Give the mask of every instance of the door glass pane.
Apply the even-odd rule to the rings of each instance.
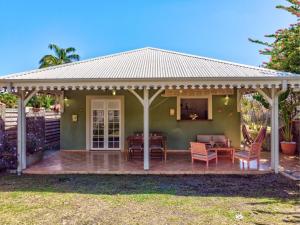
[[[104,110],[93,109],[92,116],[94,117],[92,118],[93,124],[92,143],[92,147],[96,149],[100,148],[104,148]]]
[[[119,148],[119,142],[114,142],[114,148]]]
[[[111,109],[109,110],[108,111],[108,148],[119,148],[120,132],[120,110],[118,109]]]

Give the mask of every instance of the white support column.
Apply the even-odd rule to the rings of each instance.
[[[31,92],[25,93],[25,91],[20,91],[20,93],[18,97],[18,108],[17,133],[17,159],[18,163],[17,172],[20,176],[22,170],[26,169],[26,138],[26,105],[31,98],[37,93],[37,90],[32,90]]]
[[[279,109],[278,94],[275,95],[274,104],[274,168],[273,168],[275,173],[278,173],[279,171]]]
[[[144,170],[149,170],[150,166],[150,162],[149,143],[149,109],[151,104],[159,94],[163,92],[164,90],[163,88],[159,89],[156,93],[154,93],[152,97],[149,100],[149,89],[146,87],[144,87],[143,92],[143,98],[137,93],[132,89],[129,89],[130,92],[136,96],[143,106],[143,122],[144,144]]]
[[[276,118],[275,113],[275,101],[274,101],[276,97],[276,90],[274,86],[272,89],[271,97],[272,101],[272,104],[270,104],[271,108],[271,167],[274,171],[275,169],[275,144],[276,146],[275,137],[275,122]]]
[[[144,113],[144,134],[144,170],[149,170],[150,166],[149,153],[149,91],[145,86],[144,89],[144,97],[143,101]]]
[[[22,91],[18,99],[18,112],[17,131],[18,129],[17,138],[17,158],[18,162],[17,173],[20,174],[21,174],[22,170],[26,168],[26,126],[25,103],[25,95],[24,91]]]
[[[20,176],[22,169],[22,141],[21,134],[22,132],[21,119],[22,121],[21,116],[22,100],[20,96],[18,99],[18,107],[17,130],[17,172]]]
[[[279,96],[287,90],[287,82],[283,80],[282,85],[282,89],[278,91],[277,91],[275,87],[272,88],[272,124],[271,122],[272,127],[271,152],[271,168],[273,169],[275,173],[279,173],[279,139]]]
[[[271,93],[270,97],[266,92],[259,88],[256,89],[264,98],[269,104],[270,105],[271,113],[271,168],[275,171],[273,172],[278,173],[279,167],[279,107],[278,98],[279,94],[286,90],[286,86],[285,88],[284,85],[282,90],[278,92],[276,88],[277,87],[272,87]]]

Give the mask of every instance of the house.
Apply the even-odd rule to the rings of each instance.
[[[126,144],[126,137],[138,131],[144,131],[144,170],[150,169],[149,151],[149,131],[160,131],[166,134],[169,149],[177,150],[188,149],[188,142],[195,139],[196,134],[224,134],[230,139],[233,146],[240,146],[240,122],[239,103],[242,93],[255,90],[263,95],[272,107],[271,162],[272,168],[277,174],[279,161],[278,106],[278,95],[288,88],[300,88],[300,79],[299,75],[239,64],[165,50],[148,47],[92,59],[0,77],[0,84],[3,89],[16,93],[19,97],[18,155],[19,163],[18,172],[26,168],[25,113],[25,106],[29,99],[38,92],[55,92],[59,93],[64,106],[61,122],[61,148],[67,150],[114,150],[123,151]]]

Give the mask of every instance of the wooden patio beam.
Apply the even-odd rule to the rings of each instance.
[[[257,92],[263,96],[268,103],[272,106],[273,102],[272,97],[269,96],[265,91],[260,88],[256,88]]]
[[[26,94],[24,100],[24,104],[26,107],[27,104],[30,100],[38,91],[35,89],[31,91]]]
[[[150,106],[157,96],[165,90],[162,88],[161,88],[157,91],[155,92],[157,93],[153,94],[154,95],[150,98],[149,102],[149,106]]]
[[[132,94],[136,96],[139,101],[140,101],[143,106],[144,102],[144,99],[133,89],[128,89]]]

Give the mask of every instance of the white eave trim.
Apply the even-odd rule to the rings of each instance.
[[[66,81],[60,82],[56,80],[55,82],[44,82],[40,81],[30,82],[26,82],[22,81],[18,82],[14,82],[0,83],[0,89],[6,89],[11,88],[15,90],[31,90],[35,89],[40,91],[63,90],[104,90],[108,89],[110,90],[114,89],[118,90],[123,89],[142,89],[145,87],[148,89],[156,89],[160,88],[165,89],[174,89],[172,88],[181,89],[189,89],[189,88],[193,89],[197,88],[201,89],[208,88],[206,89],[215,88],[260,88],[273,88],[271,87],[280,88],[282,83],[286,83],[292,88],[300,88],[300,79],[296,80],[284,79],[280,80],[276,79],[256,80],[244,80],[214,80],[210,81],[192,80],[187,80],[179,81],[181,80],[167,81],[151,80],[142,81],[144,80],[134,81],[108,81],[104,82],[96,81],[92,81],[72,82],[72,80],[68,82]]]

